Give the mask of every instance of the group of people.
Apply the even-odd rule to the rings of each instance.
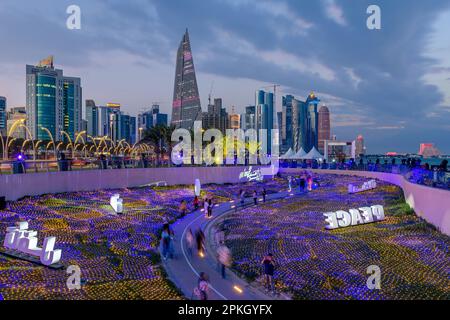
[[[240,202],[241,207],[245,206],[246,191],[242,189],[241,189],[238,194]],[[254,205],[257,205],[258,203],[258,193],[255,189],[252,194]],[[261,193],[263,202],[266,202],[267,192],[266,188],[263,188],[262,192]],[[236,209],[237,211],[237,207],[235,207]]]
[[[266,293],[276,293],[275,284],[273,277],[275,272],[275,260],[272,254],[268,253],[263,259],[261,263],[263,270],[263,282]],[[205,272],[201,272],[197,283],[197,287],[194,288],[194,295],[196,295],[199,300],[208,300],[209,280],[209,276]],[[217,257],[218,261],[221,266],[221,270],[222,278],[225,279],[225,268],[231,266],[231,251],[223,244],[218,247],[217,252]]]
[[[210,218],[212,217],[214,204],[213,205],[212,197],[205,197],[203,200],[203,205],[205,216],[205,217]]]
[[[299,187],[299,191],[302,192],[308,191],[312,191],[314,182],[312,174],[307,171],[302,171],[304,172],[301,172],[299,177],[297,178],[290,176],[288,178],[288,191],[291,192],[293,188],[293,182],[294,184],[295,180]]]

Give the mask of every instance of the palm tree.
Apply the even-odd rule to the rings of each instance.
[[[165,137],[164,133],[166,132],[166,126],[162,125],[157,125],[155,126],[150,128],[144,131],[144,136],[143,141],[149,141],[149,142],[154,148],[157,158],[157,164],[159,164],[160,160],[160,156],[162,153],[162,147]]]
[[[164,142],[166,146],[168,154],[169,162],[168,160],[168,165],[170,168],[171,164],[172,144],[172,135],[176,128],[174,125],[169,125],[171,126],[164,126],[163,132]]]

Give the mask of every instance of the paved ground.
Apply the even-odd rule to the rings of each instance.
[[[211,232],[205,232],[207,245],[205,258],[199,257],[195,249],[192,257],[187,248],[185,237],[190,227],[194,231],[201,227],[203,231],[210,230],[210,226],[218,219],[226,213],[234,210],[235,203],[227,202],[214,207],[212,219],[207,219],[201,210],[196,211],[177,221],[172,227],[175,233],[174,250],[175,248],[175,258],[162,262],[165,268],[171,281],[181,290],[188,299],[197,299],[193,295],[193,291],[197,284],[198,277],[200,272],[205,272],[209,277],[210,283],[209,300],[265,300],[284,299],[284,296],[272,296],[267,294],[261,290],[250,285],[230,271],[226,271],[226,279],[222,279],[215,256],[213,240]],[[279,193],[267,195],[266,200],[273,201],[290,196],[294,196],[294,193],[280,192]],[[246,207],[253,205],[253,198],[247,199],[244,205]],[[239,202],[238,208],[241,206]]]

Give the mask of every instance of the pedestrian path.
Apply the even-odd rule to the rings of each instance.
[[[226,278],[222,279],[215,255],[212,249],[210,236],[205,232],[206,240],[206,251],[204,257],[200,257],[195,249],[192,255],[190,254],[186,244],[186,234],[190,228],[194,232],[201,227],[204,230],[217,219],[227,213],[235,211],[234,205],[242,208],[241,203],[227,202],[214,207],[212,219],[208,219],[202,211],[198,210],[177,221],[171,226],[175,234],[174,244],[175,258],[163,261],[163,265],[167,273],[170,280],[179,288],[188,299],[196,299],[193,295],[193,291],[197,284],[200,272],[205,272],[209,277],[209,300],[274,300],[278,297],[270,296],[261,290],[250,285],[247,282],[228,270]],[[274,201],[288,197],[295,196],[294,192],[280,191],[280,192],[266,195],[266,201]],[[253,199],[246,199],[243,207],[253,206]]]

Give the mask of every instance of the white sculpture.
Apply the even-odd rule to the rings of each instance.
[[[118,194],[116,194],[111,197],[110,202],[111,207],[113,208],[116,213],[123,213],[123,199],[119,197],[121,196]]]
[[[263,181],[263,176],[260,169],[254,169],[256,170],[252,171],[252,166],[250,166],[248,170],[244,170],[244,171],[240,173],[239,178],[240,179],[246,178],[249,182],[254,181]]]
[[[7,233],[4,242],[5,248],[15,251],[18,251],[32,256],[39,257],[40,261],[43,265],[49,266],[58,263],[61,258],[62,252],[60,249],[54,250],[56,239],[55,237],[48,237],[44,239],[43,248],[37,247],[38,240],[37,236],[38,232],[36,231],[28,230],[28,222],[18,222],[15,227],[8,227],[6,231]]]
[[[196,179],[195,182],[195,194],[198,198],[201,194],[201,184],[199,179]]]
[[[376,180],[369,180],[371,181],[364,182],[362,186],[360,187],[354,186],[353,184],[349,184],[348,189],[348,193],[352,194],[355,193],[361,192],[373,189],[375,189],[377,186]]]
[[[347,212],[342,210],[335,212],[324,213],[325,218],[326,217],[325,221],[327,224],[326,229],[330,230],[335,229],[364,224],[381,221],[385,220],[384,210],[383,206],[379,205],[375,205],[375,206],[359,208],[360,209],[351,209]]]

